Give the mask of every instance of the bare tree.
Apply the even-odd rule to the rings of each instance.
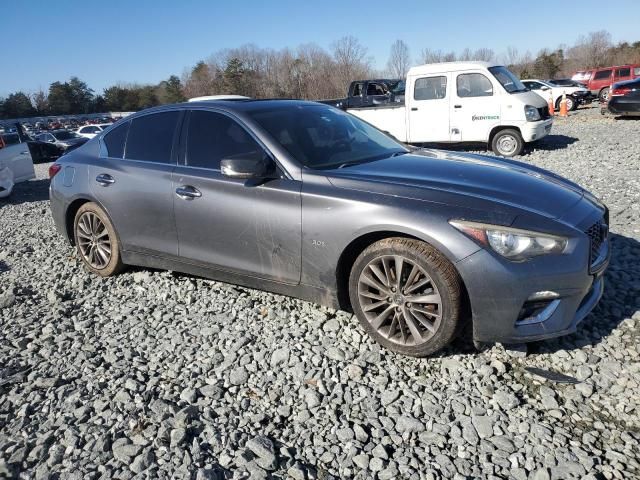
[[[489,62],[495,59],[495,55],[493,50],[488,48],[478,48],[473,54],[473,58],[470,60],[477,61],[485,61]]]
[[[405,42],[401,40],[397,40],[392,44],[389,58],[387,64],[387,68],[391,75],[396,78],[403,78],[405,77],[410,66],[410,62],[409,49]]]
[[[611,37],[610,33],[605,30],[591,32],[584,36],[580,37],[574,46],[569,50],[568,54],[573,68],[586,68],[606,66],[610,61],[609,55],[612,47]]]
[[[367,53],[367,49],[353,36],[345,36],[332,44],[333,59],[335,63],[335,69],[334,81],[337,86],[345,90],[347,85],[352,81],[366,76],[370,69],[370,60],[366,57]]]
[[[424,48],[421,53],[421,60],[423,64],[455,61],[457,57],[456,56],[455,52],[444,53],[440,50],[435,51],[428,48]]]

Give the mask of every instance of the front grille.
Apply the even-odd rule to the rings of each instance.
[[[607,237],[608,233],[608,227],[601,218],[601,220],[599,220],[587,229],[585,233],[589,236],[590,240],[590,263],[592,266],[594,262],[598,258],[601,249]]]
[[[545,120],[551,117],[548,107],[543,107],[537,109],[542,120]]]

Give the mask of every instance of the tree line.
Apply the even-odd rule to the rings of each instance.
[[[489,48],[468,49],[459,52],[422,49],[412,61],[410,48],[403,40],[396,40],[391,46],[386,69],[376,70],[366,47],[354,36],[346,36],[331,44],[328,50],[311,43],[278,50],[258,47],[252,44],[221,50],[184,71],[180,78],[175,74],[155,85],[120,84],[109,87],[97,94],[77,77],[71,77],[68,81],[51,83],[47,92],[41,90],[31,94],[19,91],[0,99],[0,118],[89,113],[111,111],[135,111],[156,105],[179,102],[191,97],[206,95],[235,94],[261,98],[277,98],[326,99],[343,97],[351,80],[384,76],[403,79],[411,65],[449,61],[470,61],[474,60],[497,61],[507,66],[522,78],[556,78],[570,75],[575,70],[628,63],[640,63],[640,41],[613,43],[608,31],[598,31],[582,36],[571,46],[561,45],[554,49],[543,48],[535,55],[510,47],[499,55]]]

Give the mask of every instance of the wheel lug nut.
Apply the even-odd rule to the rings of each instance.
[[[396,288],[394,287],[393,286],[391,290],[393,291],[391,292],[396,292]]]

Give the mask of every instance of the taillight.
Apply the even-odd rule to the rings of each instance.
[[[62,168],[62,166],[56,163],[54,163],[48,168],[49,179],[52,179]]]
[[[631,92],[631,88],[627,86],[623,87],[613,88],[610,94],[610,96],[623,96]]]

